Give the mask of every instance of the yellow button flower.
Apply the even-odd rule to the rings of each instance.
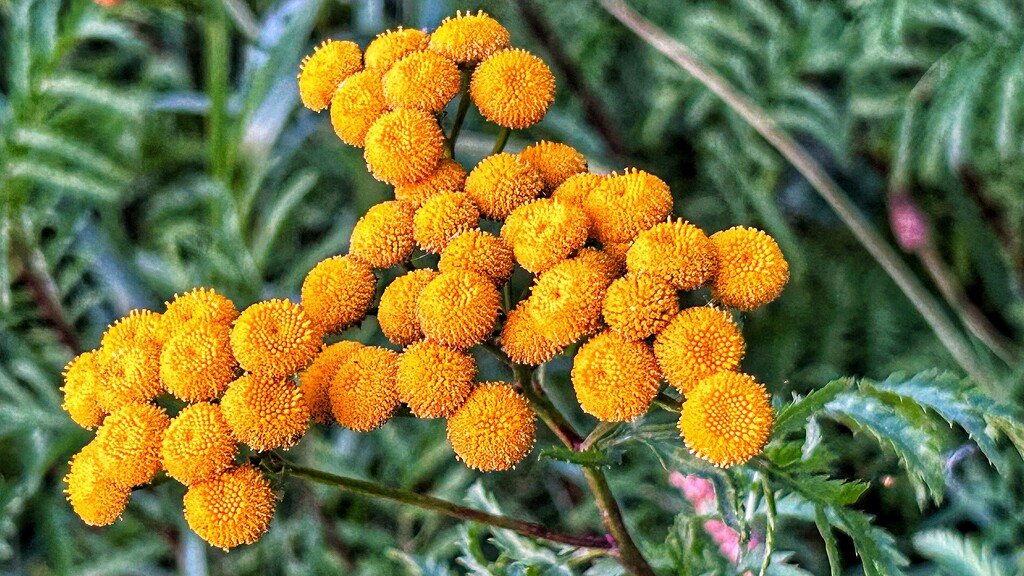
[[[541,335],[538,326],[539,322],[535,320],[530,305],[530,300],[526,299],[520,302],[518,306],[509,313],[503,325],[501,335],[501,344],[503,350],[514,363],[536,366],[552,359],[564,350],[565,346],[551,340]]]
[[[232,382],[222,399],[220,405],[224,418],[235,437],[257,451],[264,451],[279,448],[289,448],[299,441],[308,429],[310,413],[301,390],[289,380],[252,374],[248,374]]]
[[[526,456],[533,447],[536,431],[536,417],[527,400],[506,383],[488,382],[477,386],[463,405],[448,421],[448,438],[458,458],[471,468],[483,471],[499,471],[511,469]]]
[[[150,402],[165,389],[159,377],[159,363],[161,348],[153,345],[132,345],[118,349],[111,350],[105,347],[100,349],[100,355],[97,359],[101,381],[97,398],[100,407],[108,413],[125,406]]]
[[[789,266],[777,244],[773,238],[761,230],[739,226],[713,234],[711,240],[718,254],[718,269],[712,285],[712,296],[723,305],[742,310],[752,310],[777,298],[789,279]]]
[[[131,491],[130,487],[117,485],[105,476],[102,453],[94,440],[73,457],[70,463],[70,471],[64,478],[67,498],[76,514],[89,526],[103,526],[111,524],[121,516],[127,504]]]
[[[544,183],[538,170],[518,155],[507,153],[502,153],[483,158],[467,177],[465,184],[465,192],[487,218],[498,220],[505,219],[516,208],[538,197],[543,189]]]
[[[395,62],[412,53],[425,50],[429,43],[429,36],[421,30],[404,28],[400,26],[395,30],[389,30],[377,35],[366,48],[364,56],[366,68],[381,71],[387,71]]]
[[[600,175],[586,172],[570,176],[553,190],[551,197],[560,200],[583,207],[586,199],[593,190],[602,182],[605,177]]]
[[[719,467],[725,468],[748,461],[751,457],[761,452],[769,437],[774,423],[774,416],[767,391],[749,375],[733,372],[722,372],[705,380],[686,396],[679,422],[679,429],[687,446],[693,454]]]
[[[609,282],[617,278],[625,272],[625,260],[624,255],[619,255],[614,252],[607,249],[599,249],[592,247],[585,247],[572,259],[584,262],[589,266],[597,268],[608,280]]]
[[[369,129],[388,109],[383,90],[381,71],[373,69],[358,72],[350,76],[339,86],[331,100],[330,116],[333,129],[342,141],[352,146],[363,147]]]
[[[441,112],[447,104],[460,90],[461,79],[459,69],[455,62],[436,52],[424,51],[410,54],[395,63],[385,75],[383,79],[383,87],[386,103],[393,108],[413,108],[435,113]]]
[[[535,273],[540,273],[571,256],[586,243],[589,232],[588,218],[581,207],[549,198],[542,198],[523,205],[515,209],[507,218],[501,230],[501,236],[512,248],[516,259],[525,270]]]
[[[420,418],[449,417],[463,404],[471,392],[477,371],[475,359],[468,352],[454,349],[429,340],[424,340],[409,347],[402,353],[397,372],[397,389],[400,400],[407,404],[414,415]]]
[[[373,346],[366,346],[350,354],[348,359],[336,372],[329,389],[329,393],[333,415],[338,423],[353,430],[364,432],[372,430],[382,425],[390,419],[399,403],[396,387],[396,381],[399,355],[393,351]]]
[[[612,282],[607,290],[603,304],[602,314],[610,328],[628,340],[643,340],[664,328],[679,311],[679,299],[676,289],[661,278],[645,274],[629,274]]]
[[[663,278],[680,290],[692,290],[701,286],[714,274],[717,264],[715,249],[708,237],[700,228],[681,220],[658,223],[638,235],[627,253],[626,260],[627,268],[630,272],[650,274]]]
[[[591,220],[593,236],[602,243],[631,241],[641,232],[667,219],[673,209],[673,201],[668,185],[657,177],[641,170],[631,169],[621,174],[613,174],[604,178],[587,196],[583,206]]]
[[[443,158],[438,165],[436,170],[424,179],[410,184],[395,184],[395,199],[411,202],[418,207],[429,198],[440,193],[463,191],[467,174],[461,164],[449,158]]]
[[[191,529],[209,544],[227,550],[242,544],[253,544],[265,533],[273,516],[276,499],[269,482],[260,471],[248,465],[230,469],[213,479],[191,486],[184,496],[184,516]]]
[[[64,370],[64,385],[61,389],[64,396],[62,407],[77,425],[87,429],[92,429],[101,424],[106,414],[99,404],[99,396],[101,391],[102,381],[98,362],[99,356],[98,351],[89,351],[81,354],[68,363]]]
[[[554,99],[555,91],[555,78],[545,63],[539,58],[522,49],[507,49],[492,55],[478,65],[471,78],[470,94],[481,113],[487,120],[504,127],[516,129],[528,127],[538,122],[543,118]]]
[[[587,172],[588,166],[586,158],[572,147],[565,144],[547,141],[541,141],[520,151],[520,156],[538,169],[544,182],[545,190],[550,192],[556,189],[572,176]]]
[[[384,291],[380,299],[377,318],[382,332],[392,343],[401,346],[407,346],[421,339],[423,335],[417,315],[417,303],[423,290],[440,272],[428,269],[419,269],[408,273],[395,279]]]
[[[368,264],[352,255],[330,257],[317,264],[308,274],[304,280],[301,290],[302,306],[305,313],[321,330],[328,333],[339,332],[363,320],[372,305],[376,291],[376,279]]]
[[[670,384],[686,394],[693,390],[701,380],[720,372],[734,370],[742,359],[745,349],[743,337],[727,311],[708,306],[685,309],[675,316],[657,336],[654,343],[654,350],[665,378]]]
[[[134,404],[122,408],[109,415],[97,432],[95,442],[101,455],[104,476],[120,487],[140,486],[150,482],[163,465],[160,450],[163,437],[170,421],[165,411],[161,408],[148,404]]]
[[[604,331],[581,346],[574,359],[571,378],[581,409],[602,421],[617,422],[631,421],[645,413],[659,389],[660,374],[655,357],[649,346],[641,341],[629,341],[612,331]]]
[[[423,333],[429,338],[456,348],[467,348],[482,342],[494,329],[501,303],[501,296],[491,279],[466,270],[454,270],[441,273],[424,288],[418,300],[417,315]]]
[[[220,324],[193,324],[189,331],[179,333],[168,341],[164,347],[160,356],[160,378],[167,390],[176,397],[187,402],[194,402],[214,399],[221,395],[236,375],[238,364],[232,353],[230,338],[231,331],[228,327]]]
[[[302,307],[285,299],[273,299],[254,304],[245,310],[236,321],[231,333],[231,344],[234,355],[243,369],[271,377],[284,377],[306,367],[322,346],[322,331],[304,311]]]
[[[237,444],[218,404],[203,402],[187,406],[176,416],[172,419],[164,435],[161,446],[161,455],[164,468],[169,476],[188,486],[214,478],[230,467],[237,452]]]
[[[457,270],[466,270],[490,278],[495,285],[502,286],[510,279],[515,266],[513,250],[504,240],[489,233],[476,229],[461,233],[450,242],[442,252],[438,267],[441,272],[449,272]]]
[[[532,314],[540,335],[560,346],[567,346],[583,337],[597,332],[600,328],[601,306],[610,280],[600,268],[585,260],[566,260],[556,265],[539,276],[529,297]]]
[[[161,337],[163,329],[163,318],[161,314],[146,310],[131,310],[128,315],[118,320],[106,330],[101,339],[101,347],[112,353],[124,348],[135,346],[149,347],[154,346],[158,347],[165,340]]]
[[[301,389],[313,420],[323,424],[329,424],[334,421],[329,394],[330,385],[336,373],[351,355],[363,347],[359,342],[347,341],[339,341],[324,348],[307,369],[300,373],[299,377]]]
[[[479,61],[508,46],[510,39],[508,31],[499,23],[481,10],[474,14],[458,11],[455,17],[446,17],[430,37],[429,49],[442,54],[460,64]]]
[[[429,198],[417,210],[414,217],[413,234],[418,245],[427,252],[436,253],[443,251],[450,241],[463,232],[477,228],[480,216],[479,210],[466,194],[461,192],[442,192]]]
[[[434,116],[426,111],[409,109],[399,109],[386,113],[371,125],[366,135],[364,155],[368,169],[376,179],[396,186],[415,183],[434,174],[444,153],[444,136]]]
[[[362,53],[355,43],[348,41],[325,40],[322,44],[315,48],[313,54],[305,56],[301,62],[298,80],[299,93],[304,106],[318,112],[328,106],[336,89],[347,78],[362,68]]]
[[[387,268],[407,261],[411,256],[415,248],[415,241],[413,232],[415,207],[412,203],[397,200],[380,203],[370,208],[356,224],[352,232],[349,251],[351,255],[365,262],[374,268]]]
[[[176,297],[168,304],[163,316],[160,341],[165,342],[180,332],[188,331],[193,324],[199,324],[212,323],[230,327],[239,314],[233,302],[213,289],[197,288]]]

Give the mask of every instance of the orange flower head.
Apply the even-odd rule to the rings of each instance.
[[[574,359],[571,378],[581,409],[602,421],[615,422],[631,421],[645,413],[659,389],[660,374],[655,357],[648,344],[641,341],[626,340],[613,331],[604,331],[581,346]]]
[[[416,242],[423,250],[433,253],[441,253],[451,240],[463,232],[477,228],[480,216],[480,211],[464,192],[442,192],[428,199],[420,205],[415,214],[413,231]]]
[[[332,126],[338,137],[347,144],[363,148],[369,128],[388,110],[383,91],[381,71],[374,69],[369,69],[352,74],[336,90],[331,100],[330,115]]]
[[[450,417],[465,401],[471,392],[477,371],[475,359],[468,352],[454,349],[430,340],[423,340],[407,348],[402,354],[398,366],[396,385],[399,398],[408,405],[413,414],[420,418]]]
[[[527,299],[520,302],[514,310],[510,311],[503,325],[501,335],[501,344],[503,350],[514,363],[536,366],[552,359],[564,350],[564,346],[557,343],[541,335],[538,329],[538,324],[530,309],[530,301]]]
[[[417,316],[425,336],[438,342],[457,348],[468,348],[483,341],[494,329],[501,303],[501,296],[491,279],[476,273],[464,270],[452,270],[440,274],[423,289],[417,304]]]
[[[574,258],[598,269],[605,275],[609,282],[617,278],[622,275],[625,269],[625,257],[620,258],[614,251],[609,251],[606,246],[605,249],[599,249],[592,247],[584,247]]]
[[[552,192],[551,197],[560,200],[583,207],[586,199],[593,190],[604,180],[605,176],[586,172],[569,176],[559,185]]]
[[[372,305],[376,292],[376,279],[368,264],[351,255],[331,257],[320,262],[310,271],[304,280],[301,290],[302,307],[307,316],[323,331],[331,333],[341,331],[363,320]]]
[[[751,376],[735,372],[721,372],[705,380],[686,396],[678,426],[685,443],[693,454],[719,467],[725,468],[748,461],[753,456],[760,453],[767,442],[774,424],[774,416],[767,390]]]
[[[662,330],[679,311],[679,301],[676,289],[662,278],[646,274],[635,274],[631,273],[612,282],[607,291],[603,304],[603,316],[609,327],[627,340],[642,340]]]
[[[440,113],[447,104],[460,90],[461,79],[459,69],[455,62],[437,52],[423,51],[409,54],[394,64],[383,78],[383,87],[386,103],[393,108],[414,108],[433,113]]]
[[[398,109],[386,113],[370,126],[365,138],[364,156],[368,169],[376,179],[396,186],[412,184],[429,177],[437,170],[444,153],[444,136],[436,119],[431,113],[413,109]]]
[[[310,412],[301,389],[287,379],[251,374],[247,374],[232,382],[221,400],[220,406],[225,420],[236,438],[256,451],[264,451],[279,448],[289,448],[297,443],[309,428]]]
[[[538,169],[544,182],[546,192],[550,192],[556,189],[570,177],[587,172],[588,166],[585,156],[566,144],[547,141],[541,141],[520,151],[520,156]]]
[[[566,259],[586,244],[589,231],[588,218],[581,207],[549,198],[542,198],[523,205],[515,209],[507,218],[501,230],[502,237],[512,248],[516,259],[524,269],[533,273],[540,273]]]
[[[170,420],[163,409],[150,404],[132,404],[119,409],[108,416],[97,432],[95,442],[101,455],[104,476],[119,487],[129,488],[149,483],[161,468],[162,462],[160,451],[163,436],[169,424]]]
[[[442,251],[438,267],[441,272],[449,272],[457,270],[464,270],[477,273],[488,278],[498,286],[504,285],[511,277],[515,264],[513,250],[504,240],[480,229],[474,229],[459,234]]]
[[[421,30],[398,27],[396,30],[389,30],[377,35],[375,39],[367,46],[364,56],[366,68],[381,71],[389,70],[397,61],[410,54],[421,51],[426,49],[429,43],[429,36]]]
[[[131,491],[129,487],[118,486],[106,477],[103,470],[102,454],[95,441],[83,447],[71,460],[69,473],[64,477],[67,498],[76,514],[89,526],[103,526],[111,524],[120,518],[127,504]]]
[[[745,343],[741,334],[728,312],[714,307],[704,306],[682,310],[658,334],[654,343],[654,350],[665,379],[673,386],[687,395],[704,379],[720,372],[734,370],[742,359],[745,349]]]
[[[415,248],[415,240],[413,235],[415,206],[409,202],[396,200],[382,202],[371,207],[356,223],[352,232],[349,251],[351,255],[365,262],[374,268],[387,268],[407,261],[411,256]]]
[[[163,466],[168,475],[185,485],[190,486],[217,477],[231,466],[237,452],[237,445],[219,405],[201,402],[187,406],[176,416],[172,419],[164,435],[161,448]]]
[[[338,86],[347,78],[362,68],[362,53],[355,43],[348,41],[337,41],[328,39],[314,49],[314,53],[304,57],[300,65],[300,72],[298,76],[298,85],[302,104],[311,110],[318,112],[328,106]]]
[[[481,113],[487,120],[504,127],[516,129],[524,128],[539,122],[545,115],[555,96],[555,78],[545,63],[533,54],[521,49],[508,49],[496,53],[479,64],[471,77],[470,94]]]
[[[310,318],[301,306],[286,299],[274,299],[250,305],[237,319],[231,333],[232,351],[243,369],[270,377],[284,377],[306,366],[318,352],[322,344],[322,330]]]
[[[632,245],[632,242],[628,242],[614,243],[611,242],[602,244],[602,252],[616,261],[620,273],[625,272],[627,267],[626,264],[628,252]]]
[[[711,295],[723,305],[742,310],[752,310],[777,298],[789,279],[789,266],[775,240],[763,231],[753,228],[736,227],[713,234],[710,238],[718,254],[718,270],[713,280]]]
[[[212,323],[230,327],[239,314],[233,302],[213,289],[197,288],[176,297],[172,302],[168,303],[163,318],[160,341],[164,342],[181,332],[190,330],[193,324],[203,324]]]
[[[158,396],[164,389],[159,376],[159,363],[161,348],[157,346],[145,345],[132,345],[109,351],[106,347],[101,348],[97,360],[101,382],[97,397],[99,406],[108,413],[125,406],[150,402]]]
[[[106,414],[99,404],[99,397],[102,387],[98,351],[91,351],[80,354],[68,363],[64,370],[64,385],[61,389],[64,395],[62,406],[76,424],[87,429],[93,429],[101,424]]]
[[[428,269],[417,269],[397,278],[385,289],[380,299],[377,318],[382,332],[392,343],[401,346],[407,346],[421,339],[423,335],[416,312],[418,299],[423,290],[440,272]]]
[[[447,432],[449,440],[457,456],[469,467],[483,471],[498,471],[511,469],[530,452],[534,444],[536,431],[536,416],[526,399],[506,383],[489,382],[478,385],[472,392],[464,404],[448,420]]]
[[[443,158],[438,165],[437,169],[428,177],[415,183],[395,185],[395,199],[412,202],[415,206],[419,206],[432,196],[445,192],[456,192],[463,191],[467,175],[460,163],[448,158]]]
[[[221,395],[236,375],[238,364],[232,353],[229,328],[221,324],[204,323],[193,325],[189,331],[179,333],[168,341],[161,352],[159,368],[161,380],[168,391],[175,396],[187,402],[212,400]]]
[[[101,341],[101,347],[112,354],[121,349],[134,346],[147,347],[159,347],[164,340],[161,336],[163,329],[163,318],[161,314],[146,310],[131,310],[128,315],[116,321],[114,325],[109,326],[103,335]]]
[[[478,207],[485,217],[496,220],[502,220],[508,217],[514,209],[538,197],[543,190],[544,183],[538,170],[517,154],[501,153],[484,158],[468,175],[465,184],[465,192]]]
[[[338,423],[353,430],[364,432],[372,430],[382,425],[390,419],[399,403],[396,387],[396,380],[399,356],[396,352],[375,346],[365,346],[351,354],[346,362],[336,371],[329,389],[329,394],[333,415]]]
[[[681,220],[674,220],[657,224],[639,234],[627,252],[626,261],[627,268],[630,272],[648,274],[664,278],[679,290],[692,290],[698,288],[713,276],[717,265],[715,249],[708,237],[700,228]]]
[[[587,335],[594,334],[600,329],[601,305],[610,280],[600,268],[585,260],[566,260],[556,265],[539,276],[529,298],[533,320],[540,334],[563,348]]]
[[[592,223],[592,233],[596,239],[603,243],[632,241],[639,233],[668,218],[673,208],[673,200],[668,185],[657,177],[641,170],[631,169],[621,174],[613,174],[607,177],[585,198],[584,207]]]
[[[481,11],[474,14],[459,11],[455,17],[446,18],[430,36],[429,49],[442,54],[460,64],[477,62],[508,46],[510,41],[509,32],[493,18]]]
[[[227,550],[241,544],[251,544],[257,541],[266,531],[274,513],[276,498],[269,482],[259,470],[248,465],[231,468],[213,479],[189,487],[184,497],[184,516],[192,530],[211,545]]]
[[[301,389],[313,420],[323,424],[329,424],[333,422],[333,417],[329,391],[331,383],[336,373],[352,354],[361,349],[363,345],[358,342],[348,341],[339,341],[324,348],[309,367],[299,375]]]

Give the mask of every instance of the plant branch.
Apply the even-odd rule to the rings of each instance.
[[[492,149],[490,154],[493,155],[501,153],[504,149],[506,145],[512,130],[506,127],[502,127],[499,133],[496,141]]]
[[[611,544],[606,536],[570,535],[553,531],[539,524],[514,519],[455,504],[446,500],[409,491],[379,485],[368,481],[336,475],[323,471],[295,465],[272,454],[263,458],[261,463],[274,473],[300,478],[326,485],[333,486],[350,493],[387,500],[435,512],[459,519],[510,530],[523,535],[584,548],[610,549]]]
[[[471,100],[469,92],[472,70],[461,70],[461,85],[459,101],[450,134],[446,142],[447,151],[450,157],[454,158],[455,150],[455,146],[470,105]]]
[[[61,301],[58,288],[48,269],[45,257],[28,233],[25,223],[15,220],[11,224],[11,250],[14,262],[21,264],[20,275],[42,316],[51,323],[59,342],[73,354],[79,354],[80,344],[73,326],[69,322],[67,313]]]
[[[760,478],[766,505],[766,518],[765,549],[763,561],[760,570],[760,576],[766,576],[771,562],[771,556],[773,552],[775,543],[775,528],[777,512],[774,493],[765,474],[762,472],[757,474]]]
[[[993,377],[979,366],[966,339],[957,329],[892,247],[885,241],[815,159],[794,140],[776,125],[766,112],[745,97],[718,73],[702,63],[689,47],[671,37],[627,6],[623,0],[598,0],[605,10],[649,44],[690,74],[721,99],[763,137],[801,173],[818,193],[832,208],[857,239],[900,288],[925,320],[956,362],[982,387],[990,394],[1001,399],[1005,397],[1005,392],[996,386]]]

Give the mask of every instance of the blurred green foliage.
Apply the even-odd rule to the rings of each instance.
[[[75,352],[95,347],[105,326],[134,307],[153,307],[196,285],[215,287],[242,307],[264,296],[296,296],[304,274],[321,258],[343,252],[356,217],[391,192],[367,174],[359,151],[339,143],[326,117],[300,109],[294,78],[300,58],[325,36],[366,42],[395,24],[431,28],[453,10],[483,7],[508,26],[514,42],[553,63],[559,95],[546,121],[512,138],[513,149],[543,138],[566,142],[585,152],[595,169],[647,168],[671,184],[680,214],[710,231],[738,224],[761,226],[777,237],[793,268],[792,281],[778,302],[743,317],[749,351],[743,367],[768,384],[780,409],[779,429],[764,457],[747,467],[722,473],[688,456],[668,414],[660,411],[608,433],[598,444],[614,489],[642,549],[665,574],[739,573],[760,567],[768,514],[777,525],[771,574],[827,573],[833,556],[835,573],[1011,574],[1024,572],[1020,417],[1024,283],[1024,8],[1015,0],[727,0],[633,1],[633,6],[693,49],[811,151],[879,229],[888,231],[887,193],[906,191],[930,218],[933,241],[953,280],[1015,356],[1005,363],[977,343],[975,354],[996,373],[1012,404],[996,404],[970,384],[941,371],[956,367],[903,295],[797,173],[722,102],[587,0],[498,2],[269,0],[130,1],[108,10],[85,0],[0,0],[0,510],[0,572],[15,574],[535,574],[619,574],[618,564],[494,530],[286,479],[272,529],[258,544],[226,553],[210,548],[187,529],[181,515],[181,487],[171,482],[136,492],[122,521],[103,530],[85,528],[62,498],[66,460],[90,437],[60,411],[60,370]],[[538,450],[512,473],[480,476],[454,460],[440,422],[401,418],[370,434],[314,429],[289,456],[336,473],[380,481],[580,533],[601,526],[576,461]],[[711,516],[755,537],[761,544],[733,566],[718,552],[702,525]],[[719,489],[717,512],[700,515],[669,481],[669,470],[706,477]],[[548,392],[579,429],[590,430],[595,422],[575,408],[564,357],[546,367]],[[468,166],[487,153],[494,132],[473,112],[457,155]],[[345,336],[382,343],[372,319]],[[498,365],[481,360],[486,378],[507,378]]]

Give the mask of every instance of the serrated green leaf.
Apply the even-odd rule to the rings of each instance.
[[[814,520],[817,528],[825,544],[827,557],[830,569],[831,576],[841,576],[842,566],[838,546],[835,536],[829,523],[823,506],[815,506],[815,516]]]
[[[855,503],[870,486],[866,483],[858,480],[850,481],[839,479],[834,479],[819,475],[813,476],[800,476],[789,481],[791,486],[809,499],[820,504],[839,506],[847,506]]]
[[[144,107],[142,98],[131,93],[126,93],[124,88],[119,89],[86,76],[69,74],[58,74],[42,80],[39,84],[39,89],[43,94],[65,98],[69,100],[80,102],[106,110],[120,117],[139,118]]]
[[[110,178],[122,184],[126,183],[130,178],[130,174],[110,158],[92,148],[90,144],[75,138],[45,130],[23,128],[15,131],[12,141],[16,144],[22,146],[32,151],[43,152],[74,163],[89,170],[92,174]]]
[[[894,450],[901,464],[907,471],[912,482],[925,488],[936,503],[942,502],[945,481],[944,476],[944,464],[934,437],[927,429],[931,424],[924,415],[919,415],[878,395],[871,394],[864,390],[842,394],[827,404],[826,410],[829,415],[854,430],[867,432],[881,444]]]
[[[914,547],[924,556],[930,559],[951,576],[1002,576],[1009,573],[988,548],[978,541],[947,530],[935,530],[917,534],[913,538]]]
[[[802,428],[805,422],[812,416],[823,409],[826,405],[840,394],[850,389],[853,385],[853,380],[849,378],[842,378],[830,382],[818,389],[811,392],[806,396],[788,404],[778,411],[776,422],[773,433],[776,437],[780,437],[788,432]]]
[[[856,550],[861,559],[866,576],[900,576],[905,573],[901,569],[909,563],[907,559],[899,550],[892,535],[887,531],[873,524],[871,516],[856,510],[845,508],[830,508],[825,509],[829,523],[843,531],[852,539]]]
[[[585,467],[592,468],[608,467],[617,464],[619,459],[613,458],[604,452],[595,448],[591,448],[584,451],[577,451],[561,446],[549,446],[541,450],[539,454],[540,458],[561,461]]]
[[[37,184],[51,186],[59,190],[67,192],[75,192],[87,195],[100,202],[110,202],[116,200],[119,196],[118,187],[112,183],[94,177],[79,171],[69,169],[65,166],[58,166],[47,163],[23,160],[10,163],[8,167],[10,177],[22,178]]]

